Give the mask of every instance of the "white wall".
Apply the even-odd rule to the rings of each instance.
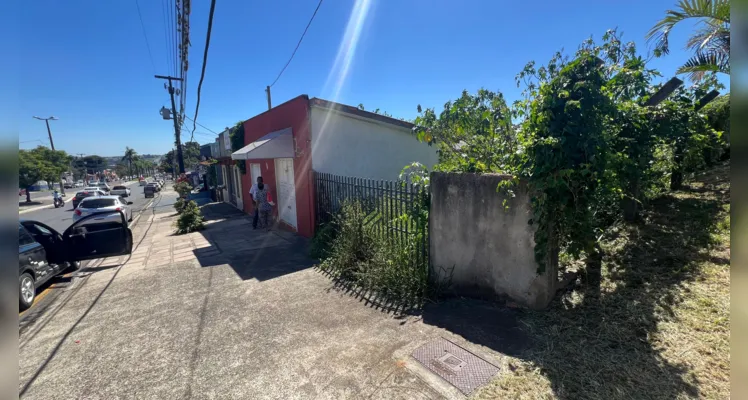
[[[363,119],[344,113],[316,107],[311,107],[312,167],[315,171],[364,178],[393,180],[397,179],[403,167],[415,161],[421,162],[430,169],[438,162],[437,148],[418,141],[408,129],[384,123]]]

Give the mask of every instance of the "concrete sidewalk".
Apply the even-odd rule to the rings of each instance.
[[[307,241],[290,233],[252,230],[249,217],[225,203],[211,203],[202,208],[209,222],[205,231],[174,237],[174,212],[144,214],[134,229],[137,246],[131,257],[101,261],[79,273],[83,276],[59,309],[20,335],[19,368],[21,397],[30,399],[67,398],[106,399],[120,398],[299,399],[315,398],[330,399],[416,399],[465,398],[457,390],[410,358],[410,352],[433,338],[444,337],[504,367],[507,358],[487,347],[474,345],[455,332],[466,309],[457,309],[451,325],[426,312],[418,316],[397,316],[367,304],[362,298],[337,290],[331,280],[315,268],[307,255]]]

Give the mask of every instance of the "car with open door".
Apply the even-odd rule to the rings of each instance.
[[[78,269],[82,260],[102,258],[131,254],[133,243],[132,233],[128,226],[125,216],[121,211],[111,211],[91,215],[76,222],[61,234],[49,226],[37,221],[19,220],[19,298],[21,311],[31,306],[36,296],[36,289],[51,278],[70,268]],[[104,216],[104,222],[95,219]]]

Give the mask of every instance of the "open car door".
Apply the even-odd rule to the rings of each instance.
[[[67,252],[68,261],[77,261],[131,254],[133,243],[132,233],[128,226],[124,213],[120,211],[109,211],[90,215],[78,221],[69,227],[63,234],[63,239]]]

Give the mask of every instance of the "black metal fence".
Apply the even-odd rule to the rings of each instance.
[[[415,246],[416,263],[428,269],[428,215],[429,197],[428,188],[402,181],[373,180],[315,172],[316,208],[316,220],[317,227],[331,222],[347,202],[357,202],[365,212],[364,223],[368,229],[399,248]]]

